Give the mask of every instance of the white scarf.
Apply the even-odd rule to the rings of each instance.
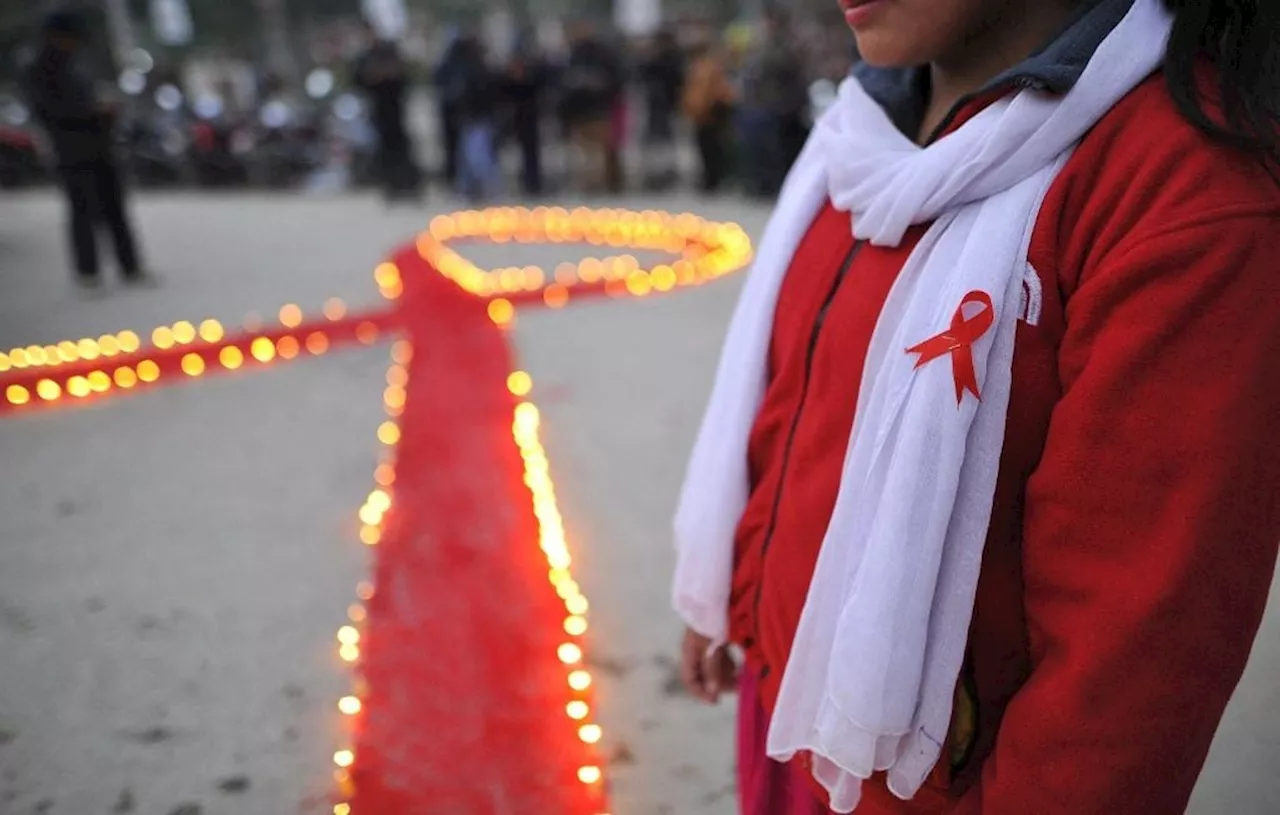
[[[675,523],[678,558],[674,589],[674,606],[689,626],[719,642],[725,641],[735,530],[748,498],[747,444],[766,384],[766,360],[779,288],[798,244],[826,200],[852,214],[853,236],[877,246],[898,246],[910,225],[932,223],[891,288],[870,343],[838,493],[769,728],[768,755],[782,761],[806,750],[836,812],[851,812],[859,801],[861,780],[885,770],[892,793],[910,799],[933,769],[948,733],[954,692],[965,649],[1004,437],[1016,320],[1030,237],[1045,194],[1080,138],[1115,104],[1160,66],[1171,22],[1161,0],[1139,0],[1100,46],[1072,91],[1063,97],[1025,90],[990,106],[950,134],[923,149],[901,134],[854,79],[843,83],[836,105],[824,115],[785,184],[729,329],[712,396],[692,456]],[[950,329],[960,342],[938,337]]]

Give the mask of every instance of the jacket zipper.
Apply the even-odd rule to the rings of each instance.
[[[814,320],[806,350],[801,395],[790,425],[783,453],[779,481],[772,506],[770,519],[761,545],[760,562],[764,563],[777,527],[783,488],[789,467],[792,448],[807,399],[816,347],[831,305],[863,244],[862,240],[856,240],[843,260],[839,271],[827,293]],[[753,617],[755,624],[754,640],[758,639],[759,627],[759,609],[762,591],[763,579],[757,582],[753,604]],[[770,669],[767,664],[763,672],[767,675]]]

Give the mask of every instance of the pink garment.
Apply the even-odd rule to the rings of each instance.
[[[622,149],[626,144],[629,125],[629,108],[625,95],[619,95],[611,111],[611,149]]]
[[[830,811],[818,798],[816,789],[806,777],[806,771],[798,761],[783,764],[768,758],[766,748],[769,717],[761,704],[758,671],[748,665],[742,672],[739,685],[738,730],[738,778],[740,815],[831,815]]]

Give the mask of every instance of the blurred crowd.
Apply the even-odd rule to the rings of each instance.
[[[436,174],[469,199],[487,199],[508,187],[503,158],[510,153],[518,166],[513,180],[524,194],[536,197],[548,188],[547,148],[561,156],[555,183],[584,193],[621,193],[629,187],[659,192],[689,182],[710,193],[732,184],[753,195],[773,196],[800,148],[816,113],[832,98],[836,84],[856,58],[851,49],[808,49],[782,12],[772,12],[757,25],[722,33],[710,27],[693,26],[665,29],[646,39],[628,41],[587,21],[569,24],[563,50],[542,49],[532,38],[520,38],[506,59],[494,60],[478,37],[463,33],[451,39],[432,75],[442,158]],[[357,64],[354,77],[370,101],[388,186],[420,174],[409,169],[417,152],[403,124],[407,73],[393,42],[377,41]],[[684,178],[685,154],[694,157],[694,178]]]
[[[533,197],[554,190],[617,194],[629,189],[662,191],[689,184],[709,193],[732,188],[763,197],[775,195],[818,110],[828,102],[856,56],[843,37],[836,46],[821,39],[821,28],[797,29],[778,11],[762,19],[724,29],[706,24],[676,24],[645,38],[628,37],[585,20],[565,24],[563,40],[551,47],[531,33],[515,36],[509,47],[498,49],[478,34],[460,30],[447,33],[428,71],[403,54],[400,44],[365,27],[344,62],[317,64],[293,81],[265,71],[248,77],[197,75],[191,65],[159,65],[145,52],[127,55],[116,71],[93,76],[95,108],[110,108],[110,131],[122,173],[138,186],[256,187],[337,190],[368,186],[380,188],[389,200],[418,199],[434,183],[476,201],[516,192]],[[29,81],[0,93],[0,186],[40,182],[59,165],[56,123],[48,122],[47,103]]]

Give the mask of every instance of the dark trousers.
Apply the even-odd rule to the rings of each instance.
[[[412,153],[412,144],[402,127],[389,127],[380,129],[380,141],[378,155],[379,177],[384,194],[389,198],[418,194],[421,187],[421,173]]]
[[[446,183],[452,185],[458,180],[461,133],[461,117],[456,105],[448,103],[441,104],[440,115],[441,131],[444,153],[444,166],[440,169]]]
[[[714,192],[722,185],[728,170],[728,147],[726,141],[726,126],[723,122],[718,121],[709,123],[699,124],[696,131],[696,139],[702,167],[701,187],[703,191]]]
[[[746,109],[739,114],[739,124],[743,145],[750,158],[745,167],[748,194],[759,197],[772,198],[777,196],[790,167],[795,137],[790,117],[759,109]]]
[[[61,183],[69,204],[70,215],[69,228],[76,272],[84,277],[96,277],[99,273],[99,265],[96,234],[99,227],[104,226],[110,234],[121,272],[126,277],[137,275],[140,271],[137,248],[125,208],[123,187],[117,167],[110,158],[104,157],[65,166],[61,172]]]
[[[536,118],[517,117],[514,128],[522,158],[522,188],[527,195],[539,195],[543,189],[543,179],[540,124]]]

